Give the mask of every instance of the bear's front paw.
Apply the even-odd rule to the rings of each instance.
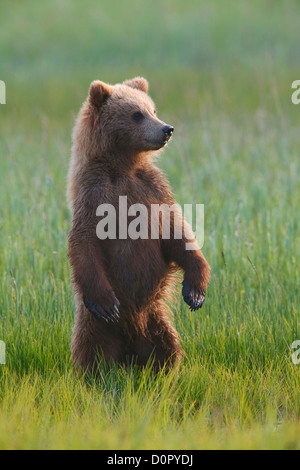
[[[205,299],[205,291],[197,288],[196,287],[192,287],[187,279],[183,279],[185,280],[182,283],[183,287],[182,290],[182,294],[185,302],[188,304],[192,311],[196,310],[202,307],[203,304]]]
[[[97,320],[104,320],[108,323],[109,321],[113,322],[117,322],[119,319],[119,309],[120,303],[113,293],[113,302],[111,302],[109,306],[106,302],[101,302],[101,305],[85,297],[83,299],[85,307],[90,311]]]

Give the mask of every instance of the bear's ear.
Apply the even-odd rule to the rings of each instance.
[[[140,90],[146,93],[148,92],[149,86],[148,82],[145,78],[141,77],[137,77],[130,80],[128,80],[124,82],[124,84],[132,88]]]
[[[103,82],[102,82],[98,80],[92,82],[90,87],[89,94],[89,99],[92,105],[98,108],[100,108],[108,97],[111,95],[112,91],[112,86]]]

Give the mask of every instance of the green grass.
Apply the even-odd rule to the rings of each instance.
[[[299,118],[300,108],[291,104],[291,82],[299,77],[299,6],[296,1],[278,2],[271,1],[237,2],[228,0],[225,7],[218,2],[155,0],[149,3],[130,0],[125,2],[69,1],[41,2],[30,0],[23,4],[18,1],[1,4],[0,54],[1,58],[0,79],[7,83],[7,104],[0,107],[0,202],[0,339],[6,342],[7,366],[0,366],[0,449],[74,448],[125,449],[300,448],[300,365],[293,365],[289,347],[300,335],[299,312],[299,211],[300,201]],[[205,204],[205,243],[203,250],[212,268],[212,278],[204,308],[200,312],[190,313],[178,294],[172,306],[175,321],[186,355],[180,373],[155,377],[148,371],[115,369],[103,372],[101,380],[86,383],[75,374],[71,363],[70,340],[74,310],[66,243],[71,221],[65,195],[73,122],[92,80],[97,78],[114,83],[137,75],[147,76],[161,118],[176,126],[174,138],[158,164],[168,175],[178,202],[182,204],[194,201]]]

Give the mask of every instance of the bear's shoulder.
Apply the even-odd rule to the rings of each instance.
[[[147,189],[159,200],[163,201],[167,198],[168,200],[171,195],[171,189],[168,181],[166,177],[160,169],[153,165],[150,165],[136,170],[135,175],[136,180],[146,189]]]

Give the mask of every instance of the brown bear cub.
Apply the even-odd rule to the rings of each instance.
[[[170,322],[167,307],[164,302],[168,289],[174,282],[174,275],[180,268],[185,272],[182,291],[185,302],[194,310],[202,307],[209,278],[209,266],[198,246],[191,228],[185,221],[178,205],[169,218],[169,236],[161,236],[164,228],[163,216],[166,207],[171,208],[175,204],[168,182],[161,172],[152,162],[152,157],[170,141],[174,129],[157,118],[153,101],[148,95],[148,82],[143,78],[138,78],[113,86],[96,80],[91,84],[89,95],[80,112],[74,129],[72,155],[69,175],[68,196],[73,212],[73,224],[69,236],[69,254],[76,294],[76,318],[72,339],[72,352],[75,365],[85,370],[95,370],[103,359],[107,363],[114,361],[120,364],[135,364],[143,366],[152,360],[155,370],[166,369],[180,360],[182,352],[177,333]],[[160,208],[156,236],[128,236],[127,231],[132,220],[132,211],[124,218],[121,212],[120,196],[126,197],[126,210],[134,205],[143,205],[146,209],[146,215],[142,210],[145,223],[150,221],[151,207]],[[97,230],[99,219],[98,207],[105,204],[104,208],[112,207],[116,214],[115,230],[100,239]],[[179,223],[183,233],[181,238],[174,236]],[[185,243],[193,241],[195,249],[187,250]],[[124,237],[124,227],[119,227],[124,219],[126,224]]]

